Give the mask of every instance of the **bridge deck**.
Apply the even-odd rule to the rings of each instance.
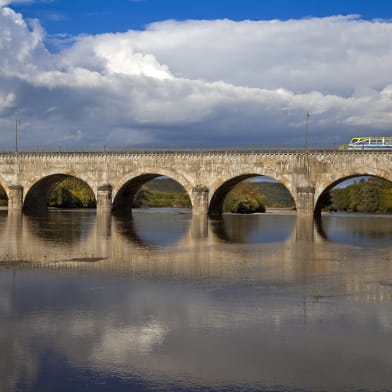
[[[0,156],[41,156],[64,155],[69,155],[73,156],[78,155],[89,155],[96,156],[107,155],[112,156],[135,155],[182,155],[186,154],[191,155],[204,155],[213,154],[217,155],[222,154],[267,154],[265,155],[294,154],[312,155],[317,154],[337,154],[341,155],[346,154],[352,155],[367,154],[380,154],[385,155],[392,154],[392,150],[350,150],[316,149],[309,150],[299,149],[274,150],[256,149],[255,150],[243,149],[214,150],[212,149],[190,150],[154,150],[150,149],[146,150],[141,149],[139,150],[130,150],[102,151],[97,150],[95,151],[23,151],[16,152],[9,151],[5,152],[0,151]]]

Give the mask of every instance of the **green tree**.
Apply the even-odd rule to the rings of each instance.
[[[150,200],[152,196],[152,192],[149,191],[149,190],[142,187],[137,193],[133,202],[133,207],[136,208],[148,208],[150,205]]]
[[[378,212],[392,212],[392,183],[382,179],[374,177],[371,177],[367,179],[363,179],[344,188],[334,189],[331,191],[332,201],[332,209],[340,211]]]
[[[8,199],[5,191],[3,187],[0,186],[0,200],[6,200]]]
[[[3,187],[0,186],[0,206],[7,206],[8,204],[8,198],[6,193]]]
[[[259,212],[265,212],[265,209],[263,196],[260,192],[258,186],[249,182],[243,182],[238,184],[230,191],[226,197],[223,207],[224,211],[230,211],[234,213],[238,213],[245,214]]]
[[[347,211],[349,208],[349,203],[348,192],[347,188],[336,188],[338,189],[333,189],[331,192],[332,205],[331,209],[339,211]]]
[[[94,208],[96,205],[95,197],[92,191],[89,187],[84,181],[71,177],[66,179],[57,185],[52,192],[49,198],[48,202],[48,206],[52,207],[63,208]]]

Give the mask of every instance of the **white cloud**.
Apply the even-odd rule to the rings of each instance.
[[[32,3],[36,0],[0,0],[0,7],[4,7],[12,4],[19,3]]]
[[[391,132],[392,95],[390,72],[392,68],[392,24],[378,21],[370,22],[351,17],[337,17],[282,21],[168,21],[152,24],[144,31],[134,31],[70,38],[68,47],[55,54],[49,52],[45,46],[46,34],[36,20],[27,25],[22,16],[4,6],[0,11],[0,112],[2,126],[11,125],[15,118],[22,118],[21,138],[28,144],[46,143],[91,144],[98,145],[152,143],[172,144],[197,143],[264,143],[303,142],[305,112],[311,112],[311,141],[342,143],[353,136],[363,134],[383,134]]]

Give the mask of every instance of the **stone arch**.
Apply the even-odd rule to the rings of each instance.
[[[192,184],[186,179],[184,175],[180,174],[176,171],[158,168],[144,168],[127,174],[117,183],[113,189],[113,207],[112,209],[114,213],[122,211],[131,211],[133,199],[141,186],[157,177],[166,176],[178,182],[185,190],[190,198],[193,206],[193,201],[190,192],[192,189]]]
[[[31,213],[41,213],[47,211],[47,204],[50,194],[57,185],[68,178],[76,178],[82,180],[93,192],[95,199],[97,199],[97,191],[93,185],[91,180],[88,176],[70,171],[65,173],[57,172],[34,178],[24,187],[24,200],[23,207],[24,211]]]
[[[291,184],[287,178],[277,176],[275,172],[271,173],[267,171],[263,171],[263,173],[259,173],[258,171],[249,170],[241,173],[233,174],[229,177],[225,179],[218,180],[210,190],[210,196],[208,210],[209,215],[222,215],[223,205],[226,196],[231,190],[236,185],[244,180],[260,176],[264,176],[269,177],[275,179],[285,186],[288,191],[293,198],[294,202],[296,203],[295,195],[292,188]]]
[[[379,169],[369,168],[368,169],[354,170],[345,170],[333,173],[332,173],[323,181],[316,187],[315,192],[315,204],[314,211],[315,215],[320,215],[321,211],[321,206],[325,196],[330,190],[340,183],[346,180],[357,177],[365,176],[369,176],[376,177],[392,182],[392,173]]]

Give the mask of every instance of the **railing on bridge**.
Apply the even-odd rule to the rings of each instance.
[[[267,152],[281,152],[330,151],[342,151],[342,146],[337,144],[315,144],[309,145],[307,149],[302,145],[296,144],[255,144],[221,144],[217,145],[209,144],[178,145],[174,144],[170,145],[155,144],[145,145],[100,146],[96,145],[84,146],[19,146],[18,153],[52,153],[56,152],[65,153],[151,153],[194,152],[256,152],[260,151]],[[0,146],[0,153],[15,153],[15,147],[10,147]]]

